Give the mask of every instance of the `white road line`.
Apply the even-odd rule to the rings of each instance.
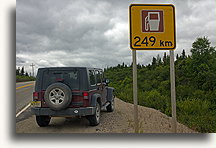
[[[16,114],[16,118],[22,113],[26,110],[31,106],[31,103],[30,103],[26,106],[20,111]]]

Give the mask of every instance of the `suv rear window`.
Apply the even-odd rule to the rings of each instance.
[[[79,83],[79,72],[76,70],[69,70],[71,71],[65,70],[48,70],[43,73],[43,81],[42,88],[43,90],[47,89],[48,86],[56,82],[60,82],[59,81],[67,85],[72,89],[78,89],[80,88]]]

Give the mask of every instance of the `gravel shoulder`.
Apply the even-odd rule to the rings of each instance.
[[[30,114],[30,108],[18,118],[22,118],[21,120],[17,119],[16,128],[16,133],[134,133],[133,112],[133,104],[127,103],[115,97],[115,112],[110,112],[102,111],[101,116],[101,123],[97,126],[93,127],[89,125],[87,118],[67,117],[68,118],[62,117],[56,117],[52,118],[50,125],[42,128],[37,126],[34,116]],[[141,106],[138,106],[139,118],[139,133],[172,133],[171,118],[155,109],[145,107]],[[177,133],[198,133],[194,131],[182,124],[178,123],[177,126]],[[26,118],[25,116],[26,113]]]

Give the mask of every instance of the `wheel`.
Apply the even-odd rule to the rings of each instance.
[[[50,116],[36,116],[36,121],[39,126],[42,127],[48,126],[51,118]]]
[[[69,105],[71,102],[72,97],[72,93],[69,87],[66,85],[62,83],[56,83],[49,85],[45,92],[44,98],[47,105],[53,110],[60,110],[64,109],[69,106]]]
[[[109,112],[113,112],[114,110],[114,97],[111,102],[110,100],[110,104],[106,107],[108,113]]]
[[[94,115],[87,116],[87,120],[88,119],[91,126],[95,126],[99,124],[100,122],[100,116],[101,108],[98,102],[97,102],[96,106],[96,110]]]

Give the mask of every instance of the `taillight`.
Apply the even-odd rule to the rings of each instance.
[[[33,92],[33,100],[38,100],[39,98],[39,93],[37,92]]]
[[[87,92],[83,92],[83,95],[84,99],[88,99],[89,93]]]

